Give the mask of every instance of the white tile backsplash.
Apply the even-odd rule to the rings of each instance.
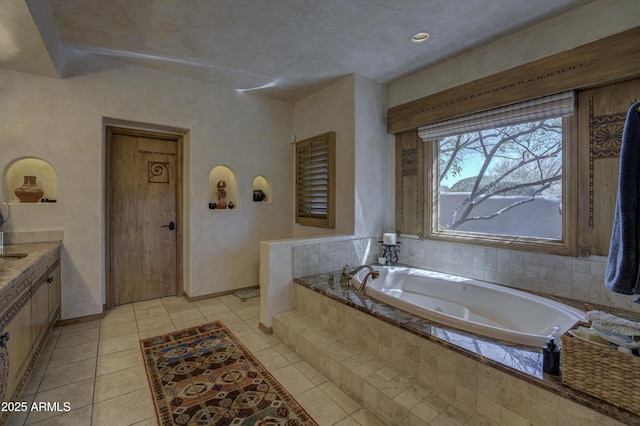
[[[415,238],[401,237],[402,247],[399,262],[405,264],[446,273],[452,273],[458,275],[522,289],[540,292],[586,302],[640,313],[640,305],[633,303],[636,297],[611,293],[604,284],[607,257],[593,256],[586,259],[555,255],[526,252],[436,241],[422,240]]]
[[[587,259],[468,245],[403,237],[398,240],[402,243],[399,256],[399,263],[481,280],[526,290],[534,291],[581,301],[640,313],[640,305],[633,303],[636,297],[616,294],[609,291],[604,285],[604,279],[607,257],[593,256]],[[378,237],[317,242],[293,247],[294,267],[294,277],[299,277],[340,270],[346,264],[355,267],[364,263],[376,263],[379,255]]]

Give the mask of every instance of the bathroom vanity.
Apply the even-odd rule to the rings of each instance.
[[[5,246],[3,255],[0,255],[0,401],[17,401],[21,394],[55,323],[60,318],[61,310],[60,254],[60,241],[40,243],[20,244]],[[7,420],[2,416],[0,424]]]

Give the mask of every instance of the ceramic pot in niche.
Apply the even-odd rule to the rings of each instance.
[[[24,180],[22,185],[15,189],[14,193],[18,198],[21,202],[30,203],[34,203],[40,201],[45,191],[36,185],[37,176],[24,176]]]

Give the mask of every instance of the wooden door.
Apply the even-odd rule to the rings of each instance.
[[[107,147],[108,212],[107,216],[108,240],[108,285],[112,289],[111,300],[114,305],[175,295],[179,286],[177,269],[178,255],[178,195],[180,178],[179,173],[179,136],[165,135],[124,129],[108,128]]]
[[[584,257],[591,255],[608,256],[617,196],[621,139],[627,112],[631,105],[640,99],[640,78],[580,92],[578,100],[579,176],[578,182],[579,200],[579,222],[578,236],[579,254]]]

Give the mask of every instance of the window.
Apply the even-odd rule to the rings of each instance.
[[[334,228],[335,224],[335,132],[329,132],[296,143],[296,223],[307,225]]]
[[[467,239],[526,243],[566,246],[565,213],[567,204],[565,171],[568,121],[573,112],[574,98],[571,91],[425,126],[419,129],[420,138],[429,142],[428,153],[432,167],[429,174],[432,193],[430,215],[427,221],[430,226],[429,236],[447,239]]]

